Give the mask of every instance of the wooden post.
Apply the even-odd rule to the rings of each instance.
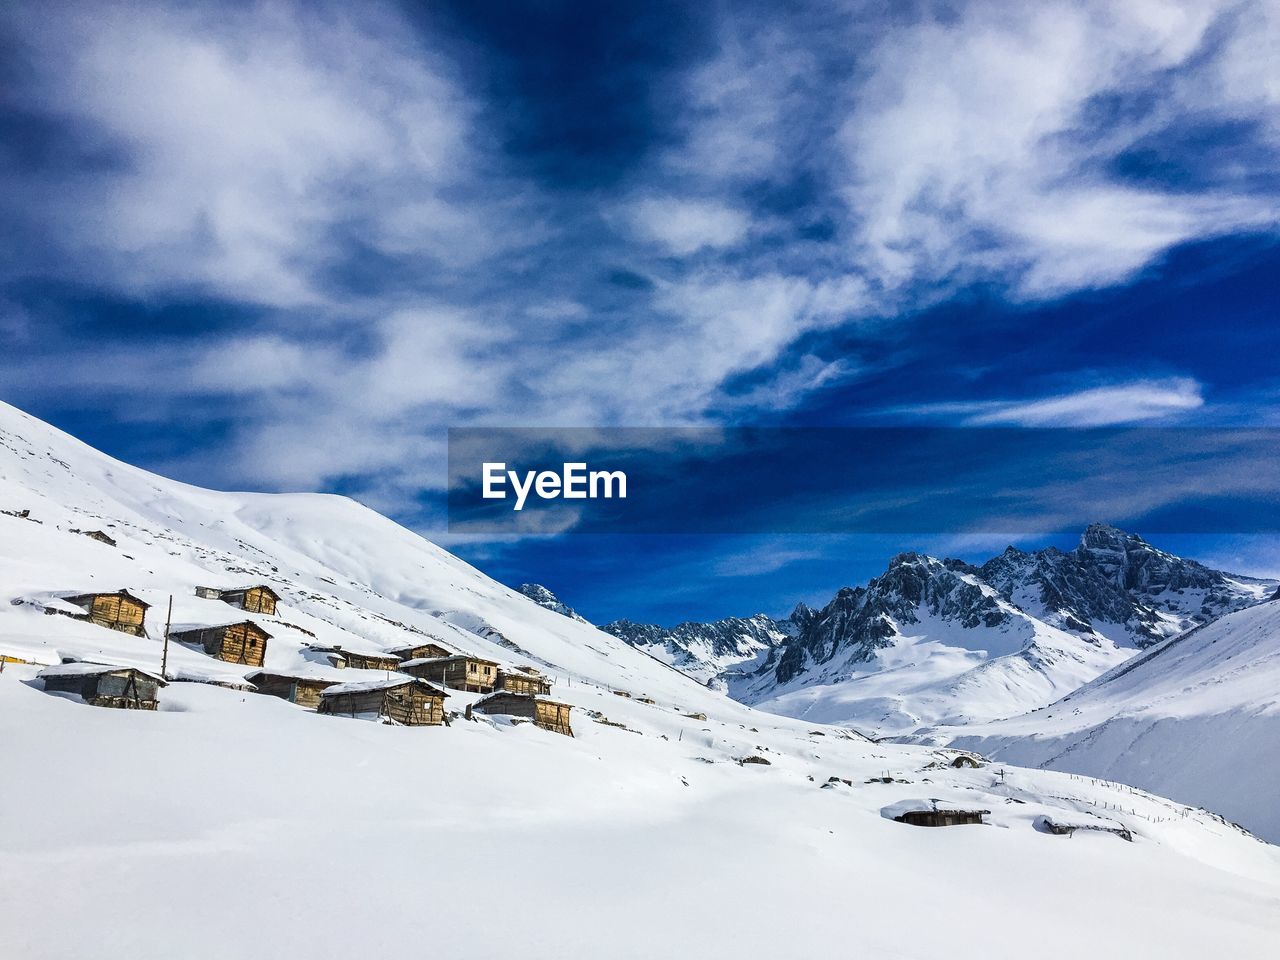
[[[167,681],[167,658],[168,654],[171,624],[173,595],[170,595],[168,605],[162,655],[161,679]]]

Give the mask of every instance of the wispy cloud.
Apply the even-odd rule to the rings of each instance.
[[[1111,426],[1165,419],[1199,409],[1204,405],[1201,385],[1192,378],[1169,378],[1158,380],[1141,380],[1090,387],[1071,392],[1014,400],[998,399],[973,401],[928,403],[894,408],[884,412],[910,416],[942,418],[968,426],[1013,425],[1027,427],[1090,427]]]
[[[966,4],[954,17],[932,16],[886,37],[871,53],[872,68],[843,127],[847,198],[863,251],[879,273],[902,283],[950,277],[998,277],[1020,296],[1042,297],[1121,281],[1179,242],[1235,231],[1275,228],[1275,205],[1258,205],[1237,167],[1193,191],[1176,182],[1140,183],[1119,175],[1115,164],[1136,144],[1186,125],[1254,118],[1260,121],[1258,150],[1275,149],[1277,90],[1264,76],[1266,56],[1249,37],[1276,17],[1269,4],[1153,2],[1139,3]]]
[[[673,254],[682,256],[692,254],[706,248],[719,249],[735,246],[746,237],[750,226],[750,217],[741,210],[718,201],[664,197],[638,199],[627,206],[624,214],[638,236],[643,240],[657,243]]]

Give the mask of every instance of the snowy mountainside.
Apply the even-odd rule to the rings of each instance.
[[[743,623],[732,619],[709,624],[685,623],[671,631],[621,622],[604,628],[649,651],[657,650],[686,672],[727,688],[734,698],[770,711],[828,722],[849,723],[878,733],[899,734],[921,724],[981,722],[1014,715],[1045,705],[1160,639],[1263,600],[1276,590],[1276,581],[1227,574],[1159,550],[1137,536],[1103,524],[1088,526],[1074,551],[1051,548],[1031,553],[1011,548],[981,566],[910,553],[893,558],[884,573],[864,586],[842,588],[823,609],[807,612],[759,639],[737,628],[724,643],[722,626]]]
[[[540,584],[524,583],[518,589],[519,593],[541,606],[574,620],[585,623],[588,622],[571,607],[561,601],[551,590]]]
[[[954,933],[998,902],[1004,942],[1029,942],[1053,926],[1043,957],[1101,956],[1265,957],[1280,934],[1280,851],[1212,815],[1119,785],[1012,767],[953,768],[956,752],[935,746],[871,743],[844,729],[763,713],[710,690],[612,636],[533,602],[387,519],[338,496],[216,493],[163,479],[120,463],[3,404],[0,408],[0,557],[0,740],[5,746],[0,815],[0,956],[47,960],[93,955],[104,960],[300,956],[326,960],[426,943],[437,953],[488,956],[518,947],[526,958],[681,955],[738,960],[819,953],[857,927],[859,944],[879,956],[990,958],[991,939]],[[498,718],[459,715],[478,695],[449,690],[447,727],[402,727],[326,715],[242,688],[247,669],[174,642],[157,712],[102,709],[42,688],[38,665],[75,657],[158,669],[169,595],[175,621],[208,624],[251,618],[270,633],[265,667],[345,680],[384,675],[319,663],[309,643],[381,652],[430,639],[506,663],[538,666],[554,679],[552,697],[573,705],[573,738]],[[40,611],[63,594],[126,588],[151,604],[143,637]],[[927,830],[887,819],[906,804],[989,810],[985,825]],[[195,586],[231,587],[266,582],[282,596],[275,615],[251,614],[195,594]],[[787,923],[741,923],[742,904],[758,900],[761,877],[805,881],[773,884],[769,909]],[[1050,835],[1040,827],[1045,819],[1131,830],[1133,843],[1108,834]],[[918,923],[921,878],[950,892]],[[1063,902],[1091,922],[1061,924]],[[1168,902],[1196,902],[1197,911],[1168,911]],[[76,531],[103,530],[115,547]]]
[[[1120,780],[1219,811],[1274,842],[1280,842],[1280,770],[1275,761],[1280,738],[1280,601],[1272,600],[1226,616],[1154,646],[1051,705],[1019,717],[961,729],[943,728],[921,731],[918,740],[975,749],[1010,762]]]
[[[1129,656],[1105,638],[1086,640],[1043,623],[1008,602],[966,564],[910,553],[893,558],[886,573],[864,587],[843,589],[781,653],[776,669],[730,683],[731,696],[773,712],[825,722],[844,722],[882,734],[905,731],[926,723],[960,723],[1016,714],[1059,697]]]
[[[1104,524],[1093,524],[1086,529],[1074,551],[1064,552],[1051,548],[1029,553],[1010,548],[981,567],[981,575],[1017,605],[1042,620],[1066,630],[1109,637],[1118,643],[1144,647],[1264,599],[1277,588],[1275,581],[1228,574],[1157,549],[1138,536]]]
[[[700,680],[722,686],[729,677],[756,672],[772,663],[777,649],[790,637],[795,637],[812,613],[806,605],[799,604],[788,619],[778,620],[761,613],[747,618],[731,617],[707,623],[683,622],[672,628],[620,620],[603,625],[601,629]]]
[[[218,493],[159,478],[113,460],[8,406],[0,419],[0,510],[29,511],[30,519],[0,514],[5,532],[0,568],[7,594],[0,605],[0,650],[51,664],[64,656],[130,651],[129,663],[155,667],[165,603],[174,594],[174,622],[230,622],[237,610],[193,594],[198,584],[226,588],[259,581],[273,585],[284,599],[268,652],[268,667],[290,668],[305,662],[304,645],[322,642],[378,651],[432,639],[500,661],[555,668],[564,675],[605,686],[634,684],[653,697],[704,696],[698,687],[592,627],[538,606],[401,526],[346,498],[312,494],[271,495]],[[11,602],[53,591],[81,592],[126,587],[153,606],[147,617],[151,646],[121,645],[132,638],[68,620],[41,617],[34,605]],[[235,671],[229,666],[194,654],[189,668],[220,679]],[[71,531],[100,528],[118,541],[113,548]]]

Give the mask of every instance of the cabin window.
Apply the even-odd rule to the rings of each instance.
[[[492,668],[487,666],[484,669],[484,675],[488,676],[492,674]]]
[[[473,673],[477,673],[477,664],[471,662],[468,666],[468,672]]]

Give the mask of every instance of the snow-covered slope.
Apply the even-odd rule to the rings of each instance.
[[[787,639],[796,636],[813,613],[806,605],[800,603],[787,620],[777,620],[762,613],[747,618],[731,617],[707,623],[683,622],[672,628],[620,620],[603,625],[601,629],[704,682],[722,688],[730,679],[755,673],[771,665],[778,649]]]
[[[1104,637],[1082,637],[1044,623],[1010,603],[966,564],[909,553],[894,558],[885,574],[861,588],[843,589],[783,650],[775,667],[729,684],[732,696],[772,712],[824,722],[846,723],[880,734],[898,733],[929,723],[961,723],[1013,715],[1056,699],[1131,655]]]
[[[1048,704],[1156,641],[1261,601],[1276,590],[1277,582],[1227,574],[1155,548],[1139,537],[1100,523],[1086,528],[1075,550],[1007,551],[981,566],[910,553],[893,558],[884,574],[862,587],[844,588],[819,612],[802,606],[785,622],[764,617],[681,624],[671,629],[620,621],[602,628],[711,684],[726,687],[735,698],[773,712],[827,722],[851,724],[880,734],[899,734],[922,724],[979,722],[1011,716]]]
[[[1010,720],[965,729],[924,731],[920,739],[976,749],[1010,762],[1120,780],[1221,812],[1275,842],[1280,842],[1280,762],[1280,600],[1273,600],[1226,616],[1157,645],[1048,707]]]
[[[0,706],[0,958],[333,958],[406,951],[452,955],[551,958],[686,956],[735,958],[818,955],[855,935],[860,950],[883,956],[985,958],[1034,942],[1037,956],[1267,957],[1280,934],[1280,852],[1213,816],[1123,787],[1040,770],[950,767],[954,753],[925,745],[874,744],[846,730],[762,713],[728,699],[609,635],[534,603],[395,524],[339,497],[215,493],[161,479],[114,461],[17,411],[0,405],[0,510],[0,536]],[[309,642],[383,651],[432,638],[500,661],[538,665],[555,679],[554,696],[573,705],[574,738],[491,718],[455,719],[445,728],[397,727],[322,715],[270,697],[200,682],[171,682],[156,713],[101,709],[43,691],[37,665],[75,656],[158,668],[168,596],[177,621],[217,624],[245,614],[194,594],[195,585],[229,586],[268,581],[283,597],[275,617],[250,615],[271,633],[268,669],[327,670],[305,651]],[[145,638],[41,612],[58,593],[123,587],[151,602]],[[928,830],[890,821],[885,814],[929,801],[990,811],[987,825]],[[242,682],[246,670],[176,644],[168,668],[175,679]],[[1051,835],[1036,826],[1044,819],[1129,828],[1135,842],[1104,834]],[[451,690],[447,706],[456,713],[476,696]],[[115,548],[73,531],[99,529],[117,540]],[[975,929],[972,918],[996,914],[998,922]]]

